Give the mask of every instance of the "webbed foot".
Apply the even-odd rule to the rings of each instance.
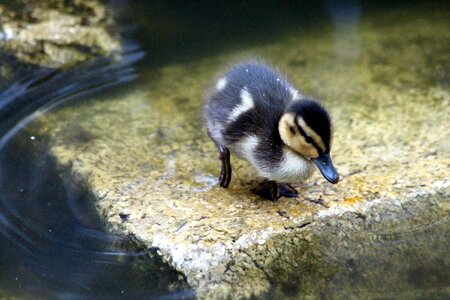
[[[290,198],[297,197],[298,193],[290,184],[284,183],[278,183],[274,181],[266,180],[250,191],[258,195],[263,198],[273,201],[277,201],[282,196]]]
[[[280,195],[289,198],[294,198],[298,196],[298,194],[297,190],[287,183],[278,183],[278,186]]]

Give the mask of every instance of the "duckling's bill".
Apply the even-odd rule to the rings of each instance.
[[[330,182],[334,184],[338,183],[339,179],[339,175],[336,170],[333,164],[330,156],[328,152],[327,154],[323,154],[317,158],[313,158],[312,160],[315,165],[319,170],[324,177],[326,179]]]

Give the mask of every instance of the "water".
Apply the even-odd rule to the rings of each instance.
[[[425,4],[416,8],[404,4],[378,5],[355,1],[346,2],[262,4],[255,2],[237,5],[229,11],[224,3],[130,2],[132,20],[142,25],[136,36],[147,55],[136,67],[139,50],[132,48],[124,64],[115,65],[113,61],[99,61],[62,74],[43,69],[24,78],[9,78],[19,85],[8,90],[11,81],[2,81],[2,99],[7,99],[1,126],[3,137],[0,150],[0,245],[0,291],[0,295],[28,298],[94,298],[193,297],[182,276],[169,268],[141,245],[120,236],[112,235],[102,222],[104,217],[114,224],[130,224],[144,213],[166,225],[177,221],[176,238],[195,238],[189,219],[205,214],[205,202],[195,202],[204,196],[222,204],[219,208],[207,207],[211,214],[225,215],[229,206],[239,202],[239,225],[231,228],[219,220],[213,238],[221,238],[224,230],[237,237],[266,224],[251,223],[253,216],[265,212],[296,217],[305,212],[315,212],[320,205],[307,203],[311,199],[320,199],[324,206],[332,206],[341,199],[349,202],[380,197],[399,197],[423,185],[423,192],[430,191],[435,183],[447,180],[445,162],[449,155],[449,132],[444,120],[448,115],[448,66],[449,40],[443,3]],[[318,179],[301,187],[302,200],[270,204],[245,200],[252,196],[245,192],[253,183],[254,173],[244,164],[234,162],[237,176],[228,192],[214,189],[218,165],[211,144],[200,129],[199,112],[204,91],[224,64],[249,56],[265,57],[282,69],[306,92],[322,98],[335,118],[335,159],[345,179],[338,187],[327,187],[325,196]],[[325,278],[321,272],[306,272],[301,282],[283,282],[281,278],[273,280],[272,296],[296,297],[299,292],[317,296],[408,297],[411,290],[422,296],[444,297],[449,285],[447,252],[448,222],[445,207],[440,210],[433,206],[425,216],[413,214],[403,224],[387,214],[366,229],[366,235],[354,234],[346,246],[358,253],[360,244],[369,245],[366,257],[341,258],[340,270]],[[151,186],[152,198],[193,199],[189,203],[177,202],[178,209],[199,212],[183,220],[158,220],[158,204],[144,203],[128,211],[126,195],[139,199]],[[152,223],[139,232],[142,239],[161,228]],[[390,282],[384,280],[379,265],[391,269]],[[92,201],[98,195],[111,195],[115,202]],[[71,173],[67,170],[74,158],[80,167]],[[80,177],[90,183],[91,188],[78,184]],[[396,262],[382,259],[397,252]],[[432,172],[433,177],[422,176],[421,169]],[[113,215],[121,205],[125,207],[119,217]],[[390,130],[392,124],[403,124],[396,131]],[[124,82],[128,83],[112,89],[104,88]],[[415,132],[418,139],[411,139],[409,132]],[[429,15],[421,14],[426,7]],[[413,264],[420,259],[424,264]]]

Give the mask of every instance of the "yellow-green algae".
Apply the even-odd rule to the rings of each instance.
[[[42,117],[40,135],[49,135],[52,152],[63,169],[68,170],[97,196],[97,208],[111,230],[131,236],[141,244],[155,248],[166,261],[186,276],[189,284],[197,288],[199,297],[238,298],[264,295],[291,297],[318,295],[328,288],[345,297],[347,292],[373,292],[369,296],[377,297],[378,286],[389,284],[382,266],[401,267],[407,255],[448,264],[448,253],[422,253],[425,245],[448,243],[450,191],[448,173],[450,162],[448,118],[450,114],[450,95],[448,87],[448,59],[450,34],[444,12],[432,11],[425,15],[410,15],[406,11],[401,14],[387,13],[364,19],[346,39],[336,38],[332,32],[287,35],[276,43],[251,48],[241,52],[200,59],[192,63],[168,65],[147,71],[139,83],[117,95],[106,96],[75,106],[70,106]],[[305,93],[321,99],[332,115],[335,130],[332,156],[343,180],[337,185],[331,185],[317,174],[309,181],[297,186],[300,194],[296,199],[281,198],[277,203],[263,200],[249,193],[248,189],[258,181],[255,172],[247,163],[233,159],[234,176],[229,189],[220,189],[216,183],[220,165],[215,147],[202,129],[201,108],[204,92],[229,62],[252,56],[263,57],[283,71]],[[393,290],[414,289],[415,280],[390,278]],[[424,288],[442,288],[442,282],[437,279]],[[346,282],[344,274],[355,280]],[[428,236],[427,229],[436,233]]]

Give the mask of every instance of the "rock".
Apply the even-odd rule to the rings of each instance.
[[[71,66],[97,56],[111,55],[120,51],[120,40],[118,34],[114,34],[108,29],[113,25],[112,14],[100,1],[94,0],[80,1],[76,0],[66,1],[59,0],[55,1],[40,1],[18,0],[10,3],[0,4],[0,47],[16,56],[20,61],[39,65],[45,67],[55,68]]]
[[[62,170],[68,170],[75,179],[88,186],[96,198],[99,212],[112,231],[127,235],[149,248],[156,248],[159,255],[170,265],[185,276],[200,298],[246,298],[265,295],[272,298],[323,295],[381,297],[396,295],[407,297],[409,292],[419,295],[428,291],[445,294],[448,286],[450,188],[448,172],[450,161],[448,118],[450,114],[450,93],[441,82],[441,73],[434,72],[444,67],[450,38],[447,23],[434,15],[412,15],[398,23],[388,15],[366,20],[356,38],[359,48],[342,59],[329,33],[321,37],[311,34],[288,36],[274,44],[252,48],[249,52],[270,59],[307,93],[321,98],[334,118],[335,134],[332,155],[343,180],[333,187],[317,174],[309,181],[298,186],[300,197],[293,199],[281,199],[277,202],[265,201],[247,192],[257,181],[254,170],[244,162],[233,159],[234,176],[228,189],[216,187],[220,165],[215,148],[202,127],[200,115],[202,95],[221,66],[237,57],[229,55],[206,58],[193,63],[166,66],[142,75],[141,84],[126,92],[67,107],[41,118],[41,135],[48,135],[50,147]],[[378,23],[389,22],[387,27],[373,25]],[[396,46],[388,48],[379,46],[392,43]],[[400,50],[414,47],[412,53]],[[415,46],[421,39],[429,41]]]

